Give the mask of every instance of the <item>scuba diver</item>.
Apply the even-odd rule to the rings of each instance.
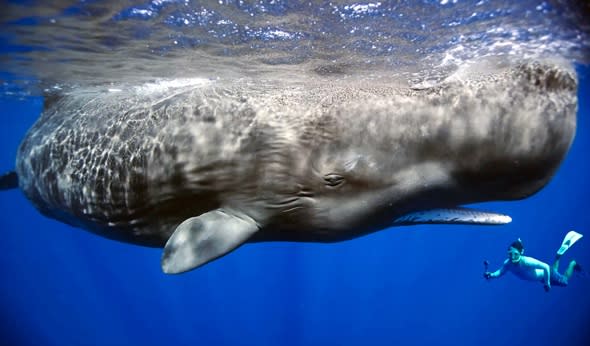
[[[559,262],[562,255],[576,242],[580,239],[583,235],[574,231],[571,231],[566,234],[561,246],[557,251],[555,261],[551,267],[547,264],[532,257],[524,256],[524,247],[520,238],[513,242],[508,249],[508,257],[504,262],[501,268],[493,272],[487,271],[488,262],[484,260],[485,269],[484,278],[489,279],[501,277],[505,272],[509,271],[521,279],[529,281],[536,281],[544,284],[545,291],[549,291],[552,285],[566,287],[568,282],[574,271],[581,272],[583,268],[574,260],[572,260],[563,274],[559,274]]]

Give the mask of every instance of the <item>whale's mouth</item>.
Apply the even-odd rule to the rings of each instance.
[[[510,223],[512,219],[510,216],[498,213],[462,207],[456,207],[452,208],[432,209],[408,213],[394,220],[393,226],[424,224],[452,224],[475,225],[502,225]]]

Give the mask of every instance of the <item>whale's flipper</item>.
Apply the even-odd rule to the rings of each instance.
[[[0,176],[0,190],[5,190],[18,188],[18,177],[16,173],[17,172],[11,171]]]
[[[513,220],[509,216],[501,214],[465,208],[452,208],[450,209],[434,209],[416,212],[404,215],[395,220],[393,225],[436,224],[466,224],[489,225],[500,225],[509,223]]]
[[[161,263],[162,270],[168,274],[175,274],[189,271],[226,254],[237,248],[250,238],[259,228],[255,221],[247,217],[237,216],[229,212],[218,209],[186,220],[178,226],[165,245]]]
[[[583,237],[583,235],[572,230],[567,233],[563,240],[561,247],[557,250],[557,255],[561,256],[562,255],[576,242]]]

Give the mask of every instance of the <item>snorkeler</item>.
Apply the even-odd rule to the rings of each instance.
[[[565,237],[560,248],[558,249],[554,263],[550,268],[548,264],[531,257],[524,256],[524,247],[520,238],[513,242],[508,249],[508,257],[504,262],[501,268],[493,272],[487,271],[487,260],[484,262],[486,269],[484,274],[484,278],[488,279],[500,277],[508,270],[521,279],[529,281],[537,281],[543,283],[546,291],[550,290],[552,285],[564,287],[568,285],[568,282],[574,271],[581,272],[581,267],[574,259],[570,262],[563,275],[558,272],[560,257],[576,242],[580,239],[583,235],[571,230]]]

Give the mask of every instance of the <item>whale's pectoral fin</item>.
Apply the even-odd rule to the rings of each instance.
[[[401,216],[394,221],[393,225],[397,226],[402,225],[431,224],[445,224],[500,225],[509,223],[513,220],[509,216],[501,214],[466,208],[449,208],[445,209],[434,209],[415,212]]]
[[[189,271],[224,255],[235,249],[248,240],[259,228],[255,221],[247,217],[237,216],[229,212],[217,209],[186,220],[178,226],[165,245],[161,263],[162,270],[168,274],[175,274]]]

